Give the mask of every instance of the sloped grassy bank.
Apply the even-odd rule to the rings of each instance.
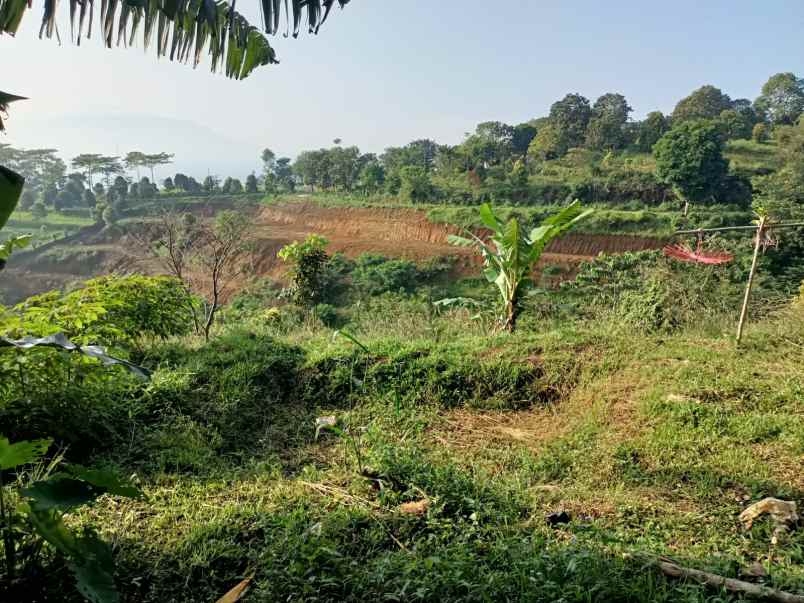
[[[737,599],[696,585],[669,581],[645,565],[655,555],[669,555],[688,565],[735,577],[756,561],[767,569],[766,583],[795,592],[804,591],[804,535],[799,531],[770,546],[771,525],[760,521],[749,533],[740,530],[735,517],[748,502],[767,496],[804,500],[804,381],[801,373],[804,332],[800,314],[789,314],[756,327],[744,350],[735,350],[728,338],[685,333],[636,336],[597,321],[487,338],[454,333],[439,340],[366,335],[366,351],[324,329],[293,338],[263,330],[229,332],[206,346],[186,338],[145,346],[138,360],[156,370],[147,386],[123,378],[51,390],[46,401],[29,400],[38,422],[15,407],[3,409],[3,425],[16,425],[14,436],[43,429],[69,443],[68,456],[133,475],[149,496],[147,502],[105,500],[76,519],[96,524],[115,548],[119,587],[125,601],[213,601],[245,576],[254,574],[251,601],[442,601],[728,601]],[[35,583],[49,592],[72,592],[68,575],[57,561]],[[315,418],[334,414],[349,437],[315,433]],[[566,510],[573,521],[551,527],[545,517]],[[419,514],[400,511],[404,503],[419,503]]]

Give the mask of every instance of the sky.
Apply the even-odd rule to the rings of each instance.
[[[572,91],[592,99],[608,91],[625,94],[637,119],[654,109],[670,113],[677,101],[705,83],[716,85],[733,98],[755,98],[770,74],[791,71],[804,78],[804,3],[800,0],[677,0],[670,2],[575,0],[566,3],[555,0],[352,0],[343,11],[335,9],[318,36],[270,38],[282,64],[258,69],[242,82],[209,72],[206,62],[194,70],[190,66],[156,59],[154,48],[105,49],[95,37],[76,47],[69,42],[68,2],[58,4],[63,43],[37,39],[42,0],[36,0],[16,37],[0,36],[0,62],[3,74],[2,90],[30,98],[12,105],[5,142],[22,148],[53,147],[66,159],[83,152],[122,155],[131,150],[176,153],[176,163],[165,172],[183,171],[191,175],[243,176],[259,168],[259,152],[266,147],[291,158],[305,149],[330,146],[336,137],[369,153],[424,137],[455,145],[481,121],[498,120],[514,124],[547,114],[552,103]],[[237,6],[255,24],[259,19],[258,0],[241,0]]]

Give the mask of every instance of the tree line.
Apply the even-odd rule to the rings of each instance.
[[[765,174],[742,173],[731,168],[723,155],[729,141],[750,140],[758,144],[773,142],[782,147],[797,137],[796,126],[804,110],[804,80],[791,73],[779,73],[768,79],[756,100],[734,99],[713,85],[705,85],[679,101],[669,116],[655,110],[639,121],[631,120],[632,109],[624,95],[613,92],[602,95],[594,102],[575,92],[553,103],[547,116],[512,125],[497,121],[483,122],[458,145],[444,145],[428,139],[416,140],[404,146],[387,148],[382,154],[364,153],[355,146],[341,146],[339,139],[333,147],[301,152],[294,162],[286,158],[279,160],[268,148],[263,154],[265,191],[293,191],[297,186],[349,193],[394,195],[411,202],[477,203],[487,201],[514,203],[560,202],[571,197],[591,201],[659,203],[679,197],[700,202],[746,204],[757,184],[767,190],[790,189],[791,183],[770,182]],[[639,156],[652,153],[653,163],[640,162]]]

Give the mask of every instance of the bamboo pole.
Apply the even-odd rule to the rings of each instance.
[[[766,218],[761,216],[757,229],[755,245],[751,268],[750,270],[744,298],[737,330],[736,342],[738,346],[742,338],[744,325],[746,320],[751,291],[758,261],[759,250],[761,245],[763,232],[764,232]]]

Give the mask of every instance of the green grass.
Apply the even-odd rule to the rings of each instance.
[[[62,238],[76,232],[82,227],[91,225],[94,221],[87,217],[62,214],[51,210],[45,218],[40,220],[33,217],[30,213],[18,210],[14,212],[0,235],[0,241],[13,236],[28,234],[34,235],[32,242],[34,246],[49,242],[53,240]]]
[[[71,215],[67,215],[54,211],[49,211],[46,217],[40,220],[33,217],[33,215],[29,212],[17,210],[11,216],[8,224],[26,224],[53,226],[66,226],[79,227],[93,225],[93,220],[87,217]]]
[[[95,524],[115,547],[118,583],[127,601],[212,601],[252,572],[256,577],[247,601],[396,601],[737,601],[722,592],[666,579],[645,564],[663,554],[690,566],[734,577],[756,560],[769,569],[768,585],[804,592],[804,532],[792,533],[771,549],[771,525],[765,519],[743,533],[735,519],[745,505],[768,495],[800,500],[804,494],[801,462],[804,458],[804,352],[804,316],[795,312],[751,326],[744,348],[735,349],[727,321],[719,335],[703,335],[694,329],[669,334],[637,334],[605,320],[524,323],[519,334],[490,336],[462,310],[433,317],[416,301],[382,296],[360,310],[349,327],[369,353],[313,321],[291,327],[257,322],[227,332],[207,346],[193,337],[146,345],[135,359],[156,370],[148,386],[116,379],[93,386],[55,383],[42,395],[53,410],[63,405],[77,421],[62,425],[62,436],[76,439],[68,454],[81,461],[110,465],[135,478],[148,495],[148,502],[105,500],[77,519]],[[315,418],[334,414],[353,440],[315,433]],[[55,559],[45,584],[71,592]],[[572,514],[571,524],[550,528],[544,517],[562,509]],[[400,513],[400,505],[426,499],[430,506],[422,516]],[[359,473],[354,445],[358,446],[370,480]]]
[[[747,140],[732,140],[727,143],[725,156],[731,161],[734,168],[752,175],[757,174],[766,174],[776,171],[780,167],[776,144],[772,142],[762,144]]]
[[[736,518],[747,505],[768,496],[800,501],[804,498],[804,313],[801,299],[771,314],[763,308],[771,294],[760,279],[744,344],[739,350],[732,339],[741,294],[743,251],[729,272],[700,266],[676,266],[655,252],[602,258],[586,268],[578,288],[539,293],[527,301],[516,334],[493,332],[490,316],[473,309],[436,309],[429,302],[442,294],[490,297],[494,290],[478,278],[450,283],[419,274],[413,294],[343,295],[334,311],[351,338],[340,336],[313,314],[288,305],[266,310],[277,301],[275,287],[257,288],[247,302],[226,311],[211,343],[193,335],[163,340],[143,337],[114,351],[154,371],[150,382],[142,383],[120,371],[38,350],[28,364],[50,372],[26,377],[12,361],[0,401],[0,424],[11,439],[54,436],[71,462],[113,469],[135,481],[147,494],[146,502],[108,498],[70,518],[71,526],[94,526],[113,547],[123,601],[214,601],[246,576],[255,575],[247,601],[402,601],[737,602],[738,596],[665,577],[650,564],[662,555],[691,567],[736,578],[757,561],[767,569],[767,586],[804,593],[804,531],[798,529],[771,545],[772,523],[766,517],[745,532]],[[24,595],[79,600],[62,561],[46,553],[31,578],[21,584]],[[340,432],[315,429],[317,418],[335,416]],[[672,321],[631,321],[628,314],[673,315]],[[563,510],[571,522],[551,527],[546,517]],[[404,513],[405,505],[423,503],[421,514]]]

